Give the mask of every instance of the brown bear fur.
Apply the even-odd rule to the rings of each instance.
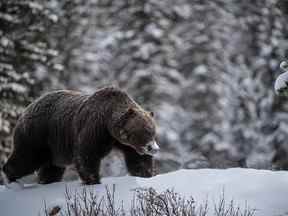
[[[128,171],[135,176],[149,177],[153,175],[153,163],[152,156],[146,155],[141,152],[141,148],[148,142],[155,139],[155,123],[150,113],[145,111],[132,99],[123,91],[113,87],[101,89],[90,95],[74,91],[61,90],[49,93],[41,97],[28,106],[16,125],[14,135],[14,149],[3,169],[10,182],[36,171],[38,171],[39,183],[49,183],[61,180],[66,166],[73,164],[75,165],[80,177],[85,184],[100,183],[99,168],[102,158],[110,152],[113,147],[120,149],[124,154]]]

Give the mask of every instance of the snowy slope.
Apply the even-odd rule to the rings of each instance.
[[[147,179],[129,176],[121,177],[106,178],[102,179],[103,185],[85,186],[81,185],[79,181],[55,183],[48,185],[26,185],[24,189],[7,189],[2,186],[0,188],[0,215],[11,216],[19,215],[26,216],[38,215],[42,208],[45,199],[48,207],[57,205],[64,206],[65,201],[64,196],[65,186],[67,185],[71,191],[85,187],[95,191],[100,195],[105,193],[105,184],[111,185],[116,184],[116,196],[117,201],[124,200],[124,207],[129,208],[133,194],[131,189],[139,187],[152,187],[159,191],[163,191],[168,188],[173,188],[178,192],[185,196],[193,196],[198,203],[204,201],[208,198],[209,204],[217,202],[223,190],[225,191],[225,199],[228,201],[232,199],[241,206],[244,206],[246,202],[252,207],[258,209],[255,215],[264,216],[283,215],[288,213],[288,203],[287,199],[288,191],[288,172],[282,171],[275,172],[271,171],[235,168],[224,170],[207,169],[193,170],[181,170],[171,173],[160,175]]]

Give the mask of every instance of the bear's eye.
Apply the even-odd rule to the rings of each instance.
[[[128,140],[129,136],[126,130],[122,129],[121,131],[120,129],[120,139],[123,140]]]
[[[122,134],[121,137],[122,140],[126,140],[128,138],[126,134]]]

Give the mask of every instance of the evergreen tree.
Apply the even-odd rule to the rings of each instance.
[[[36,96],[43,87],[43,83],[48,80],[43,79],[43,74],[47,73],[47,68],[53,66],[51,59],[56,55],[56,51],[50,48],[47,39],[47,31],[50,25],[57,21],[57,17],[40,1],[24,0],[8,0],[0,2],[0,92],[0,162],[3,162],[3,160],[11,150],[11,134],[16,121],[26,105]]]

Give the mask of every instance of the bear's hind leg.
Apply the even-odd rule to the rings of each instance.
[[[51,163],[47,163],[42,166],[41,167],[38,172],[38,183],[43,184],[47,184],[60,181],[62,180],[62,177],[65,171],[65,168],[56,166]]]
[[[9,158],[7,162],[3,167],[3,171],[7,177],[9,181],[9,182],[13,182],[20,178],[21,178],[32,173],[40,168],[40,166],[48,159],[44,156],[46,155],[41,154],[41,151],[32,149],[25,149],[25,147],[21,148],[17,147],[19,148],[15,148],[12,154]]]

